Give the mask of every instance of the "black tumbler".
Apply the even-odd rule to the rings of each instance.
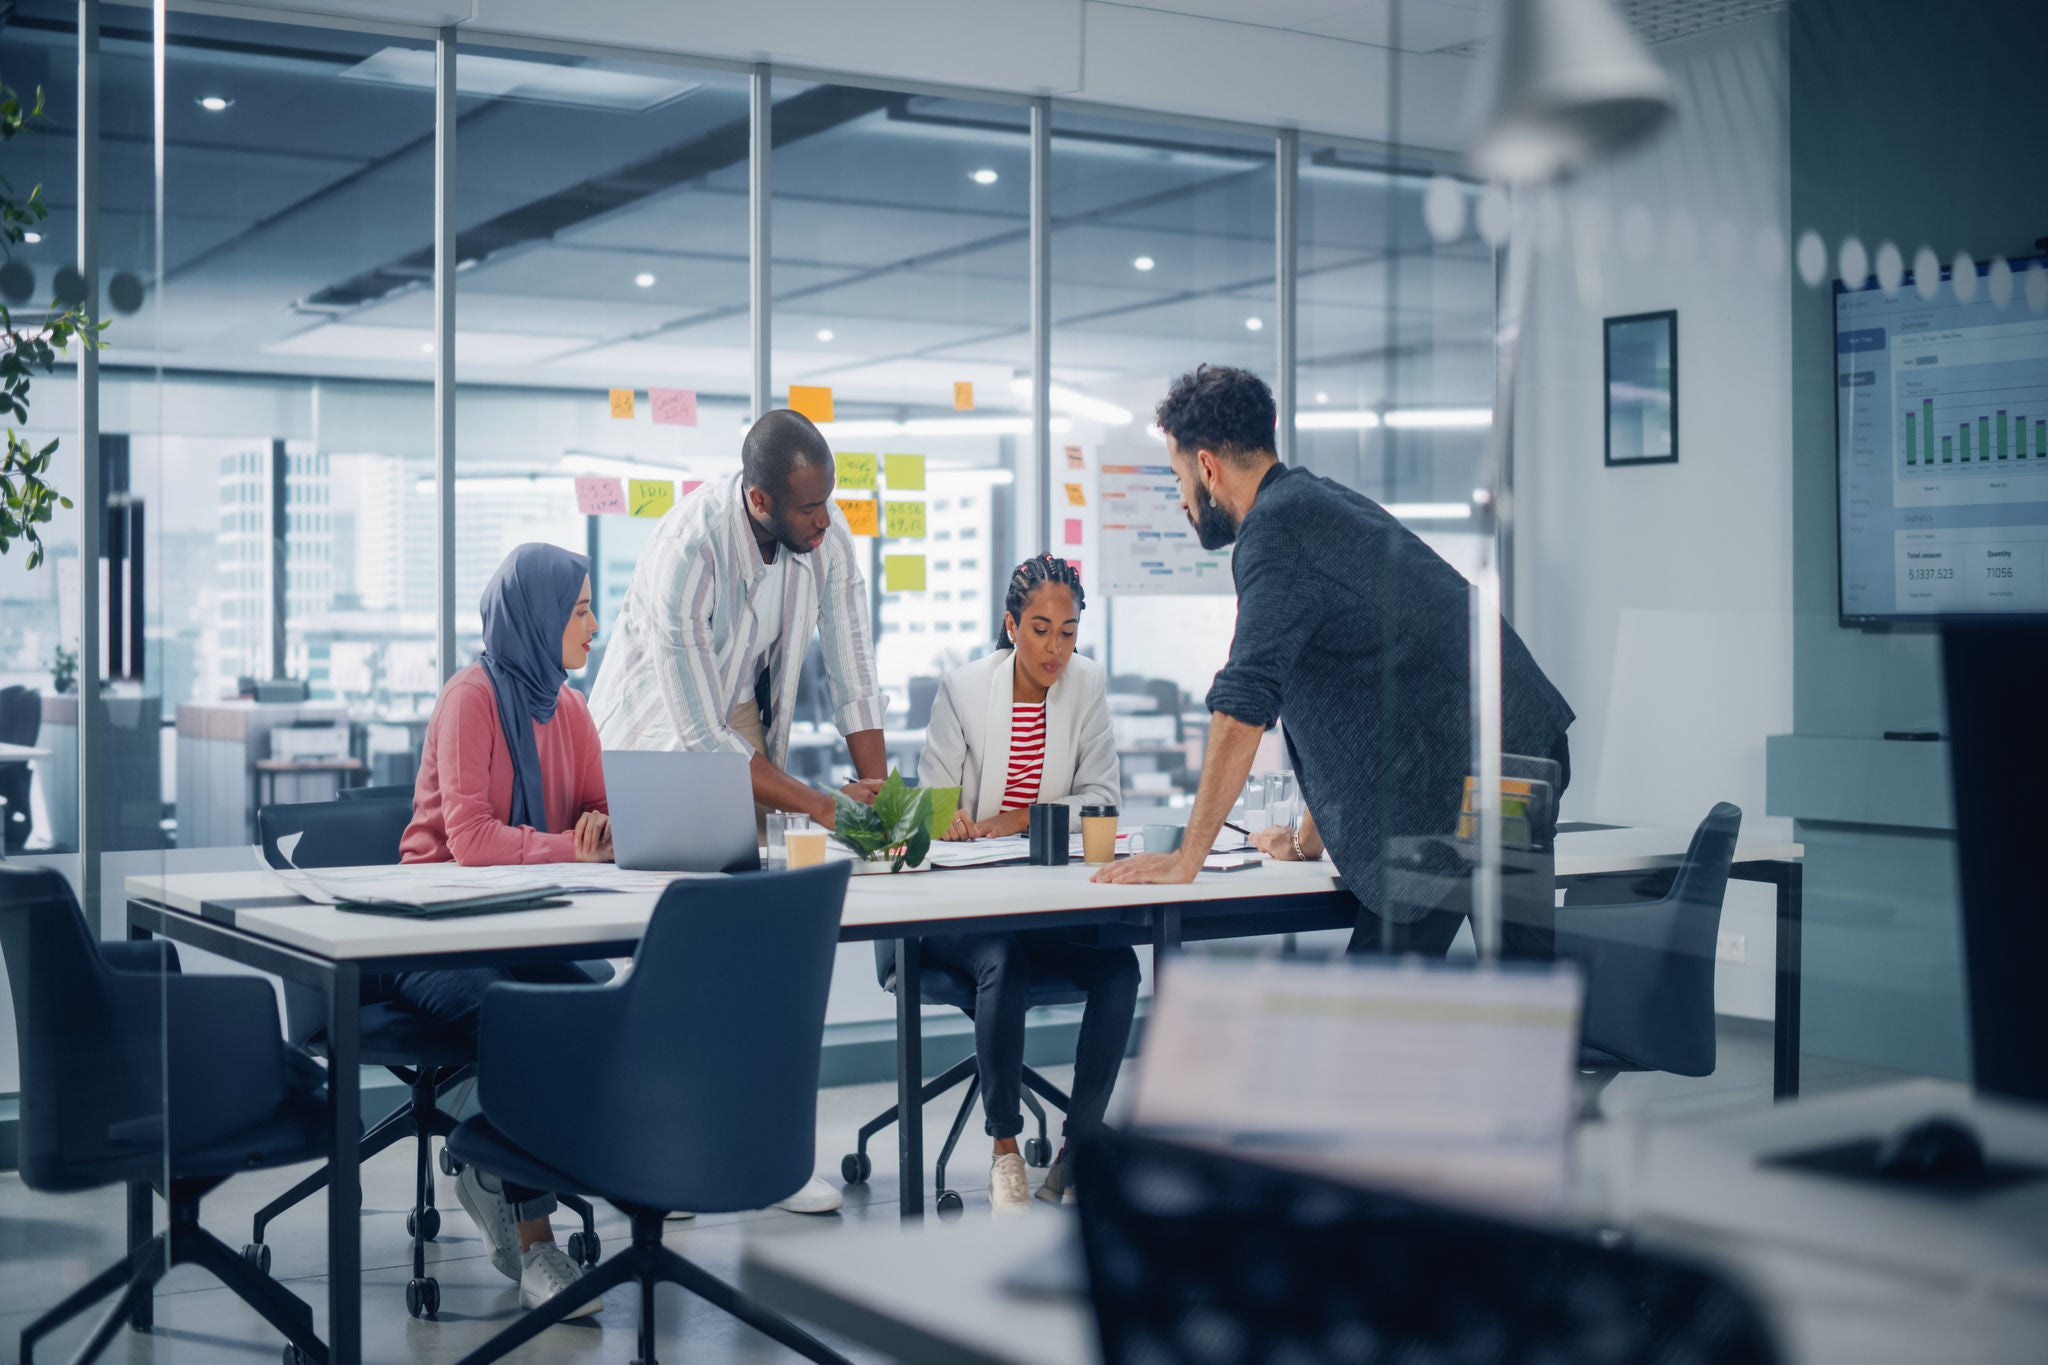
[[[1070,860],[1069,806],[1059,803],[1039,803],[1030,806],[1028,827],[1029,861],[1032,865],[1065,866]]]

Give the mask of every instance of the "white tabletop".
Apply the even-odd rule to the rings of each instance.
[[[267,870],[128,877],[126,892],[185,914],[230,920],[236,929],[335,960],[638,940],[659,896],[651,892],[576,895],[562,908],[424,922],[346,912],[305,903]],[[1202,873],[1192,885],[1130,886],[1093,884],[1090,867],[1001,867],[855,877],[850,886],[842,922],[848,928],[915,927],[978,918],[1065,913],[1322,893],[1338,889],[1330,863],[1268,863],[1238,872]],[[1689,831],[1630,828],[1562,834],[1558,838],[1558,876],[1640,870],[1668,864],[1684,853]],[[1737,861],[1799,857],[1802,849],[1795,842],[1738,843]]]
[[[22,761],[51,758],[51,751],[45,748],[0,742],[0,762]]]

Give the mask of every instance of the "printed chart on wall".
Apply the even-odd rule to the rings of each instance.
[[[1162,455],[1153,463],[1119,463],[1115,455],[1105,455],[1097,477],[1099,546],[1096,581],[1102,591],[1113,593],[1227,594],[1234,591],[1228,550],[1204,551],[1180,506],[1177,481]]]

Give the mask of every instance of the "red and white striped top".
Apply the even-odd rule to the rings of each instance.
[[[1036,801],[1040,790],[1045,752],[1045,704],[1013,704],[1009,765],[1002,807],[1006,811],[1025,808]]]

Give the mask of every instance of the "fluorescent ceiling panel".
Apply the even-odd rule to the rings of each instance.
[[[456,63],[458,94],[629,112],[643,112],[681,98],[698,88],[697,82],[651,71],[627,71],[609,67],[574,66],[465,52]],[[379,85],[431,91],[435,89],[435,55],[431,50],[394,47],[388,47],[341,73],[341,78]]]

